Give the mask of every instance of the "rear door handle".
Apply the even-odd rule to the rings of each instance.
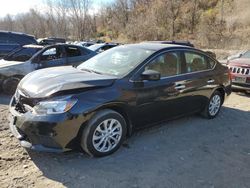
[[[185,89],[187,87],[184,85],[176,85],[175,88],[177,90]]]
[[[214,83],[216,81],[214,79],[210,79],[206,82],[209,83]]]

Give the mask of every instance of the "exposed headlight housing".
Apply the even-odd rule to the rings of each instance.
[[[38,103],[33,109],[33,113],[40,114],[60,114],[66,112],[72,108],[76,103],[78,101],[75,99],[68,99],[66,100],[47,101],[43,101]]]

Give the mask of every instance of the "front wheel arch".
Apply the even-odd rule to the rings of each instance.
[[[82,134],[81,135],[80,144],[82,149],[87,153],[92,156],[99,157],[105,156],[110,154],[114,152],[119,148],[122,143],[126,138],[127,129],[127,125],[124,117],[119,113],[113,110],[109,109],[103,109],[96,111],[87,122],[86,122],[81,130]],[[91,142],[93,131],[95,131],[96,127],[96,126],[100,126],[98,124],[107,118],[108,117],[112,117],[119,121],[121,123],[122,129],[123,133],[122,131],[121,139],[117,146],[111,150],[103,153],[101,153],[93,148],[93,144]]]
[[[127,128],[127,132],[126,136],[128,137],[132,135],[133,131],[133,126],[132,122],[128,113],[126,112],[125,107],[123,107],[119,105],[113,105],[111,106],[106,106],[99,109],[100,110],[109,109],[114,111],[122,115],[126,122]]]

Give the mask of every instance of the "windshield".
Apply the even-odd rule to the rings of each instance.
[[[77,68],[83,70],[87,70],[102,74],[112,75],[115,76],[120,77],[124,76],[134,69],[138,65],[152,54],[154,53],[154,51],[145,49],[136,48],[132,46],[121,46],[119,47],[113,48],[95,56],[87,61],[78,66]]]
[[[95,51],[99,48],[103,46],[103,44],[94,44],[96,45],[92,45],[87,48],[91,50],[94,51]]]
[[[40,50],[42,49],[40,48],[21,48],[11,53],[4,57],[4,60],[11,61],[19,61],[21,62],[29,60],[34,54]]]
[[[246,51],[248,52],[243,53],[241,57],[242,58],[250,58],[250,51]]]

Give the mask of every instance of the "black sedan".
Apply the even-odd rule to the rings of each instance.
[[[39,51],[44,48],[44,46],[38,45],[25,45],[21,47],[15,50],[14,50],[10,53],[5,56],[4,56],[2,60],[0,60],[0,63],[7,63],[11,61],[15,61],[22,62],[27,61],[35,54]]]
[[[29,74],[21,81],[10,104],[11,119],[10,127],[13,133],[19,140],[23,147],[43,151],[65,151],[80,146],[84,151],[93,156],[106,156],[116,151],[127,136],[131,135],[133,131],[155,123],[189,114],[200,113],[205,117],[210,119],[217,116],[225,99],[231,92],[231,82],[228,69],[204,52],[188,46],[157,44],[134,44],[117,47],[102,53],[94,57],[77,67],[64,68],[66,67],[44,69]]]

